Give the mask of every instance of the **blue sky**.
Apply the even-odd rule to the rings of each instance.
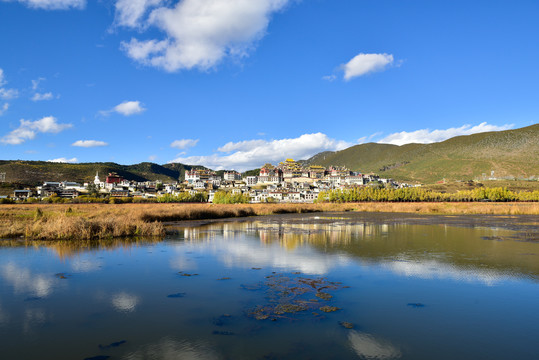
[[[440,141],[458,135],[522,127],[539,122],[539,1],[531,1],[259,0],[0,0],[0,159],[51,160],[73,162],[111,161],[124,164],[152,161],[163,164],[173,161],[219,168],[244,170],[289,158],[306,158],[321,151],[342,149],[363,142],[407,143]]]

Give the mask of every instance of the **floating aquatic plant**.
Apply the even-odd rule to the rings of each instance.
[[[314,316],[320,316],[315,311],[332,312],[341,309],[326,304],[334,297],[328,291],[343,289],[342,283],[330,281],[324,277],[309,278],[305,277],[290,276],[285,274],[273,274],[265,277],[264,281],[254,285],[242,285],[242,288],[248,290],[257,290],[266,289],[266,294],[267,304],[261,305],[247,311],[248,316],[252,317],[258,320],[264,320],[268,319],[275,320],[278,318],[293,319],[295,314],[310,312]]]

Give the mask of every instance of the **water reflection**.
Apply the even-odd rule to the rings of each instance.
[[[209,360],[218,359],[222,358],[203,341],[197,342],[190,342],[186,340],[176,340],[172,338],[166,337],[157,342],[157,343],[145,345],[135,352],[131,353],[124,357],[125,360],[142,360],[149,359],[172,360],[180,359],[191,360]]]
[[[16,294],[27,293],[31,296],[39,298],[43,298],[49,296],[52,292],[54,283],[54,279],[44,275],[32,273],[29,269],[19,266],[13,263],[7,263],[1,267],[0,272],[5,281],[11,284]]]
[[[394,223],[390,224],[365,221],[333,219],[329,222],[317,222],[328,218],[316,217],[303,223],[298,220],[234,222],[218,223],[180,229],[185,241],[210,243],[224,251],[223,260],[226,264],[243,263],[265,265],[292,269],[297,268],[305,272],[321,274],[326,273],[332,266],[347,264],[353,257],[369,263],[377,263],[400,275],[427,279],[444,278],[460,281],[477,281],[489,284],[515,276],[525,276],[539,280],[539,250],[533,240],[539,232],[539,227],[528,229],[523,233],[499,226],[463,227],[440,224],[420,224]],[[246,232],[263,245],[263,252],[255,241],[237,241]],[[332,257],[313,256],[331,253]],[[303,252],[294,252],[300,246]]]
[[[48,318],[44,309],[36,308],[29,308],[24,311],[23,325],[23,329],[24,333],[29,333],[35,331],[37,327],[44,325],[48,320]]]
[[[414,277],[424,279],[449,279],[461,282],[479,282],[488,285],[494,285],[501,281],[510,279],[510,274],[492,269],[480,269],[472,267],[473,266],[460,268],[450,264],[435,260],[414,261],[402,260],[383,263],[384,267],[399,275],[409,277]]]
[[[0,326],[6,325],[9,321],[9,317],[7,313],[3,310],[2,305],[0,302]]]
[[[103,265],[103,261],[98,259],[90,258],[78,257],[71,260],[70,264],[72,271],[80,273],[85,273],[90,272],[97,271],[101,269]]]
[[[384,340],[380,340],[369,334],[356,331],[350,331],[348,337],[349,342],[352,348],[361,359],[374,360],[383,360],[396,359],[401,357],[400,351],[390,343]]]
[[[115,309],[120,312],[127,313],[136,311],[136,306],[139,304],[140,300],[138,296],[124,292],[120,292],[112,296],[112,304]]]
[[[58,240],[60,241],[50,240],[45,241],[37,240],[0,240],[0,247],[26,248],[30,249],[45,248],[49,249],[61,259],[65,260],[76,257],[78,255],[87,253],[93,251],[115,251],[119,249],[124,249],[128,250],[134,247],[160,243],[164,238],[152,237],[136,238],[126,238],[99,240]],[[95,268],[95,264],[79,264],[82,268],[89,266]]]
[[[150,239],[91,242],[15,242],[0,249],[0,348],[5,359],[52,357],[59,360],[92,358],[129,359],[293,359],[302,358],[419,359],[536,358],[539,315],[536,310],[539,273],[539,244],[533,241],[539,231],[530,225],[524,230],[510,218],[491,223],[487,217],[479,224],[451,225],[449,220],[430,217],[404,220],[390,216],[351,214],[328,216],[317,214],[192,224],[173,227],[178,232],[159,243]]]
[[[294,252],[277,244],[272,246],[270,243],[261,248],[256,242],[241,240],[232,242],[228,241],[214,241],[215,245],[218,246],[220,251],[218,256],[223,263],[228,267],[240,266],[241,267],[271,267],[286,270],[295,270],[310,274],[326,274],[331,268],[344,265],[348,263],[348,259],[346,255],[341,256],[327,257],[320,256],[318,252],[312,249],[302,249],[303,251]]]

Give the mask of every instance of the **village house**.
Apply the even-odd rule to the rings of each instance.
[[[89,185],[94,185],[102,195],[113,197],[133,197],[154,198],[166,194],[174,195],[186,191],[192,196],[202,192],[206,194],[209,202],[213,201],[216,191],[223,190],[232,194],[248,196],[251,203],[266,202],[305,202],[312,203],[317,199],[320,192],[335,189],[344,189],[353,187],[379,184],[396,188],[410,185],[397,183],[391,179],[381,179],[376,174],[363,175],[357,172],[353,172],[343,167],[331,167],[327,169],[321,166],[313,165],[306,167],[292,159],[288,159],[276,166],[267,163],[260,169],[259,176],[247,176],[241,180],[241,174],[236,171],[224,171],[224,178],[217,176],[215,172],[205,169],[193,169],[185,173],[185,181],[181,183],[164,183],[159,180],[138,182],[126,180],[116,173],[110,172],[103,183],[100,179],[97,171],[93,183],[85,183],[83,187],[79,183],[70,181],[56,182],[48,181],[37,187],[37,194],[40,198],[55,196],[66,198],[75,198],[83,194],[87,194]],[[22,200],[32,196],[33,192],[28,189],[14,191],[13,198]]]
[[[224,171],[223,179],[226,181],[237,181],[241,180],[241,174],[235,171],[226,171],[225,173]]]
[[[26,189],[24,190],[14,190],[13,197],[13,198],[17,200],[26,199],[30,198],[33,194],[32,190]]]

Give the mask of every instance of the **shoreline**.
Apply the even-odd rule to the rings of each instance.
[[[166,232],[164,223],[197,220],[208,220],[293,213],[338,212],[354,211],[359,212],[401,213],[449,215],[539,215],[539,203],[535,202],[409,202],[360,202],[354,203],[286,204],[116,204],[34,204],[0,205],[0,239],[11,239],[20,238],[38,240],[88,240],[122,238],[137,236],[164,236]]]

